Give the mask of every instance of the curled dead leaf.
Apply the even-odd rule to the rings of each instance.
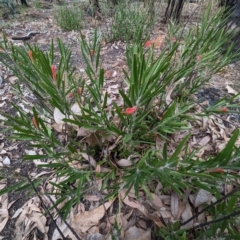
[[[179,199],[177,193],[173,192],[171,195],[171,212],[175,219],[177,217],[179,209]]]
[[[193,216],[190,204],[188,203],[186,203],[186,206],[182,214],[181,219],[182,217],[182,222],[184,222],[191,218]],[[189,221],[191,222],[186,223],[186,224],[181,226],[181,229],[187,229],[193,227],[193,220]]]
[[[62,121],[65,117],[65,116],[59,109],[55,107],[54,110],[54,121],[58,124],[64,124],[64,122]]]
[[[238,93],[238,92],[228,85],[227,84],[226,88],[229,94],[237,95]]]
[[[200,189],[197,194],[195,199],[194,206],[197,207],[204,203],[210,202],[212,198],[212,194],[209,192],[203,189]]]
[[[122,159],[116,162],[118,166],[123,167],[129,167],[133,165],[133,162],[127,159]]]
[[[73,228],[76,229],[80,230],[83,232],[85,232],[93,226],[97,225],[98,224],[100,219],[105,215],[105,208],[106,210],[112,205],[113,201],[110,201],[106,203],[105,202],[104,206],[102,205],[96,208],[89,211],[86,211],[82,213],[80,213],[75,216],[73,216],[72,225]]]
[[[162,201],[159,196],[158,196],[155,194],[151,193],[151,197],[150,200],[155,208],[157,210],[162,207],[163,207],[163,205]]]
[[[81,110],[80,105],[76,102],[72,105],[71,110],[75,115],[81,115]]]

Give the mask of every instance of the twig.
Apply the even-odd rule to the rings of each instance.
[[[240,190],[240,187],[239,187],[235,189],[226,195],[219,199],[217,201],[206,207],[196,214],[184,222],[180,224],[182,225],[179,226],[182,226],[186,224],[192,220],[196,218],[201,214],[204,212],[205,212],[209,209],[213,207],[227,198],[232,195],[234,195],[232,194]],[[210,223],[214,221],[216,220],[214,220],[210,222],[207,223]],[[225,216],[224,219],[222,220],[225,220]],[[200,227],[200,225],[197,226]],[[239,211],[238,214],[240,213]]]
[[[97,186],[96,178],[95,177],[93,173],[92,165],[90,163],[90,155],[89,152],[90,154],[89,147],[89,146],[86,142],[86,149],[88,157],[88,160],[90,165],[91,173],[93,179],[96,186]],[[97,188],[98,194],[99,192],[100,199],[103,205],[103,207],[106,213],[107,213],[107,210],[105,206],[103,198],[101,193]],[[110,223],[110,227],[111,225],[111,224],[108,214],[106,214],[108,222]]]
[[[41,196],[38,192],[31,180],[26,170],[26,173],[22,176],[26,177],[32,187],[34,191],[37,195],[40,200],[42,205],[44,209],[48,214],[51,220],[52,221],[59,232],[63,240],[64,238],[65,240],[65,236],[64,235],[58,226],[56,222],[49,211],[48,210],[48,209],[44,203],[44,202]],[[80,240],[79,237],[78,240]]]
[[[198,225],[193,227],[194,228],[192,228],[187,231],[192,230],[198,228],[204,227],[209,225],[223,221],[231,218],[232,217],[239,215],[240,215],[240,210],[238,211],[236,211],[232,213],[221,218],[217,219],[204,223]]]

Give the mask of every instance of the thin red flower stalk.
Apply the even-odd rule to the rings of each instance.
[[[51,71],[53,80],[57,81],[56,80],[57,78],[57,73],[56,72],[57,68],[56,65],[52,65],[51,67]]]
[[[122,112],[123,114],[130,115],[134,114],[137,110],[137,106],[134,106],[130,108],[127,108],[123,111]]]
[[[33,64],[34,61],[33,56],[33,52],[31,51],[28,52],[29,57]]]

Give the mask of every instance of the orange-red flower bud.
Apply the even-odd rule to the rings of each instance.
[[[151,47],[153,43],[152,42],[151,40],[147,41],[143,46],[144,47]]]
[[[224,108],[220,108],[219,111],[225,113],[229,111],[230,110],[226,107],[222,107]]]
[[[57,73],[56,72],[57,68],[56,65],[52,65],[51,67],[51,71],[53,80],[57,81],[56,80],[57,78]]]
[[[32,121],[34,126],[38,129],[39,128],[39,124],[36,118],[34,117],[33,116]]]
[[[196,58],[197,61],[200,61],[202,58],[201,54],[200,56],[199,54]]]
[[[80,96],[82,93],[82,88],[79,87],[77,91]]]
[[[67,95],[70,97],[74,97],[74,94],[75,93],[71,92]]]
[[[92,56],[97,52],[94,50],[90,50],[89,53],[90,56]]]
[[[137,106],[134,106],[130,108],[125,108],[127,109],[121,112],[124,114],[131,115],[135,113],[137,109]]]
[[[28,52],[28,53],[30,60],[31,58],[32,64],[34,61],[33,56],[33,52],[31,51]]]

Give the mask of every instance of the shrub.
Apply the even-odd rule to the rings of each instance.
[[[113,16],[110,24],[105,35],[108,41],[117,41],[115,40],[129,41],[131,40],[136,43],[144,42],[148,36],[148,35],[153,24],[154,16],[153,14],[150,18],[147,9],[144,10],[139,7],[139,5],[131,4],[127,1],[123,1],[115,6]]]
[[[81,9],[77,7],[71,6],[72,7],[66,6],[62,6],[64,7],[60,7],[54,10],[54,18],[56,22],[62,29],[67,31],[76,30],[80,30],[82,25],[83,14]]]
[[[50,185],[48,194],[56,197],[55,206],[63,206],[57,211],[66,218],[73,207],[89,192],[96,191],[101,195],[100,200],[115,199],[122,194],[118,199],[120,207],[130,190],[137,200],[141,191],[150,197],[157,183],[161,183],[164,191],[172,191],[183,197],[186,190],[190,190],[195,193],[201,190],[215,195],[218,200],[208,211],[213,211],[215,220],[221,219],[220,223],[206,231],[213,237],[220,226],[222,233],[226,228],[234,236],[236,221],[228,222],[222,216],[225,209],[217,187],[228,181],[238,180],[239,176],[234,172],[240,169],[239,162],[235,160],[239,155],[239,151],[235,146],[240,130],[235,131],[224,149],[215,156],[207,156],[204,160],[197,157],[198,149],[189,152],[189,142],[192,126],[198,116],[208,116],[212,114],[224,112],[218,109],[225,106],[234,109],[233,99],[223,99],[198,114],[194,113],[197,104],[191,96],[217,72],[234,59],[239,59],[239,53],[231,53],[233,45],[221,56],[221,50],[233,35],[224,29],[222,19],[222,12],[216,13],[209,22],[210,8],[204,16],[201,24],[188,32],[181,43],[172,39],[182,37],[180,31],[170,25],[166,46],[159,56],[155,56],[153,48],[146,50],[138,43],[128,46],[126,52],[128,71],[124,71],[126,88],[119,89],[119,95],[123,101],[122,105],[114,101],[110,104],[109,93],[105,90],[104,71],[100,66],[100,45],[97,39],[97,32],[91,44],[81,37],[81,51],[86,65],[85,76],[78,78],[71,64],[71,51],[59,40],[60,58],[57,68],[53,43],[48,53],[44,53],[38,46],[28,46],[27,50],[14,46],[6,41],[1,47],[1,61],[13,71],[30,92],[36,96],[38,100],[30,115],[13,103],[18,116],[12,116],[2,113],[8,119],[5,123],[11,133],[9,138],[22,141],[31,141],[29,147],[42,150],[43,154],[25,155],[24,159],[30,161],[38,159],[42,161],[39,167],[53,170],[55,174],[49,181]],[[174,224],[169,224],[164,228],[160,228],[157,234],[165,239],[186,239],[187,232],[184,228],[185,223],[179,221]],[[42,182],[22,175],[22,180],[15,185],[1,190],[0,194],[10,191],[16,191],[38,185]],[[186,133],[181,140],[171,146],[171,139],[179,130]],[[232,195],[227,212],[230,216],[236,207],[236,195]],[[23,90],[20,86],[15,88],[23,98]],[[97,189],[96,180],[101,180],[101,188]],[[63,141],[57,137],[57,132],[63,136]],[[201,237],[202,232],[196,233]],[[189,230],[195,230],[194,226]]]

